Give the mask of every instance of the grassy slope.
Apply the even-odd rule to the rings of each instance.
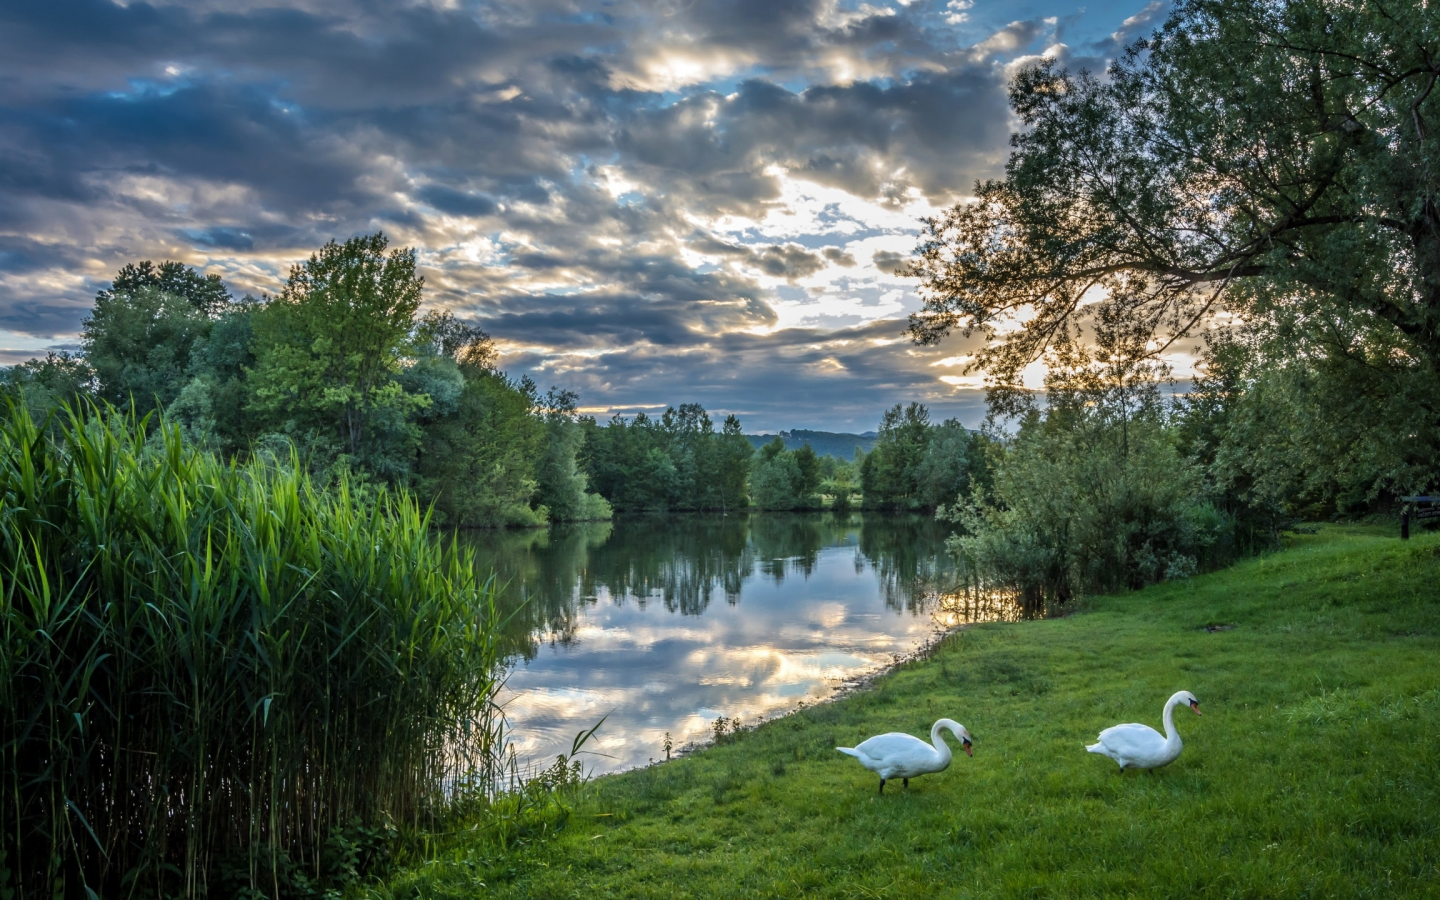
[[[1288,550],[1185,583],[1092,600],[1085,614],[1045,622],[977,627],[955,636],[930,660],[905,667],[862,695],[792,715],[688,759],[597,781],[561,838],[500,862],[461,855],[395,882],[396,894],[486,894],[503,897],[1116,897],[1269,897],[1436,896],[1440,887],[1440,535],[1403,543],[1372,530],[1327,527],[1317,536],[1295,538]],[[975,737],[975,759],[957,758],[949,770],[877,798],[875,777],[832,749],[890,729],[922,734],[942,714],[964,722]],[[1198,694],[1204,718],[1176,710],[1186,750],[1167,770],[1120,775],[1112,762],[1082,750],[1103,726],[1137,719],[1157,726],[1162,701],[1180,687]],[[1206,623],[1235,623],[1234,630],[1208,633]]]

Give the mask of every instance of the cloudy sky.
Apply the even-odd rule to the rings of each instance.
[[[583,408],[604,416],[693,401],[741,416],[748,430],[874,428],[883,407],[916,398],[973,426],[984,414],[976,379],[958,375],[964,341],[917,349],[904,340],[904,316],[918,305],[912,283],[891,273],[914,246],[919,217],[965,198],[975,181],[1000,172],[1013,124],[1003,94],[1009,73],[1044,53],[1098,72],[1123,44],[1154,29],[1166,8],[1148,0],[869,0],[203,0],[172,4],[95,0],[0,0],[0,363],[72,345],[95,293],[125,261],[177,259],[223,276],[236,293],[276,292],[289,266],[328,240],[382,229],[397,244],[419,248],[430,304],[476,320],[499,341],[506,370],[579,392]]]

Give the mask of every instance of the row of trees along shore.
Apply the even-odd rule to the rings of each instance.
[[[733,414],[717,426],[701,405],[685,403],[658,416],[615,417],[606,424],[576,413],[577,395],[554,388],[542,394],[529,378],[511,379],[497,368],[493,341],[483,330],[446,312],[420,312],[423,284],[411,249],[389,250],[383,234],[329,243],[292,272],[278,297],[234,299],[218,276],[201,274],[177,262],[128,264],[100,294],[82,332],[82,355],[54,355],[5,370],[3,389],[39,418],[59,404],[98,401],[140,418],[153,413],[178,425],[189,442],[229,458],[298,456],[323,484],[344,479],[352,492],[401,487],[434,504],[438,523],[463,526],[526,525],[609,518],[612,508],[643,510],[815,509],[832,504],[881,508],[932,509],[953,498],[983,457],[973,452],[974,437],[954,421],[931,427],[923,406],[887,411],[874,452],[848,460],[819,456],[807,445],[788,450],[780,438],[757,453]]]

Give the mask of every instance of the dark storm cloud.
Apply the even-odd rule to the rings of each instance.
[[[49,269],[78,263],[79,257],[71,248],[44,244],[20,236],[0,235],[0,272],[20,274],[42,271]]]
[[[443,212],[466,216],[487,216],[497,211],[497,204],[493,199],[482,194],[464,192],[440,185],[430,185],[419,190],[417,194],[418,198],[432,207]]]
[[[237,293],[276,290],[286,268],[325,241],[383,227],[397,244],[421,248],[430,302],[478,317],[517,354],[506,365],[564,377],[608,403],[654,378],[681,386],[715,375],[714,403],[724,390],[770,394],[780,371],[801,379],[813,403],[869,403],[867,391],[948,397],[934,370],[894,362],[913,351],[850,328],[838,344],[822,329],[772,329],[814,280],[842,270],[857,281],[855,317],[882,292],[902,253],[845,243],[890,232],[852,212],[824,214],[834,233],[767,232],[759,225],[772,210],[794,212],[785,187],[798,181],[838,190],[885,210],[951,202],[1001,165],[1011,123],[1004,97],[1007,62],[1062,38],[1067,27],[1038,18],[962,33],[942,0],[866,4],[839,0],[481,0],[457,3],[351,0],[197,0],[188,3],[0,0],[0,328],[31,335],[73,336],[97,288],[125,261],[176,257],[224,275]],[[1068,61],[1101,60],[1158,20],[1158,4],[1125,22],[1112,36],[1055,51]],[[827,357],[791,344],[834,349]]]

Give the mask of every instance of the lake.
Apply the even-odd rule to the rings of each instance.
[[[503,695],[513,748],[523,769],[546,765],[570,749],[577,733],[605,720],[587,747],[586,768],[599,775],[663,759],[667,731],[675,748],[707,740],[718,716],[750,724],[823,699],[967,619],[1010,617],[1008,609],[960,607],[951,592],[958,576],[944,546],[947,528],[924,515],[751,513],[620,517],[614,521],[541,530],[467,533],[483,573],[493,570],[502,584],[501,605],[514,615],[506,629],[513,660]]]

